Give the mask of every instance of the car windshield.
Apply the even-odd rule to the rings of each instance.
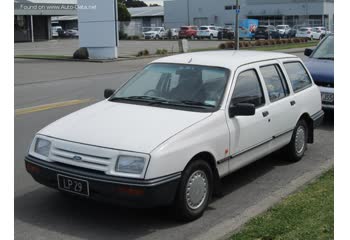
[[[198,29],[203,30],[207,30],[209,28],[207,27],[201,27]]]
[[[329,35],[329,36],[325,38],[315,50],[312,56],[313,58],[322,59],[329,59],[334,60],[334,35]]]
[[[280,29],[285,29],[287,27],[283,26],[278,26],[275,28]]]
[[[142,71],[136,75],[131,79],[108,100],[136,104],[149,104],[153,106],[165,107],[189,110],[198,110],[213,111],[217,109],[220,105],[226,86],[230,72],[228,69],[217,67],[202,66],[185,64],[155,63],[149,65]]]
[[[186,27],[181,27],[181,30],[188,30],[190,28]]]

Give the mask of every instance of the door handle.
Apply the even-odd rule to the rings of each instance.
[[[293,100],[290,102],[291,106],[293,106],[297,103]]]
[[[267,111],[263,111],[265,112],[262,112],[263,117],[265,117],[269,115],[269,112]]]

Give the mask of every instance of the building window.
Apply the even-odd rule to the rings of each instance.
[[[231,5],[229,6],[225,6],[225,10],[232,10],[233,8],[233,6]]]

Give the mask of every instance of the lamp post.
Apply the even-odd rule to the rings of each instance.
[[[236,0],[236,12],[235,29],[235,50],[239,50],[239,21],[238,23],[239,19],[239,10],[240,12],[239,4],[239,0]]]

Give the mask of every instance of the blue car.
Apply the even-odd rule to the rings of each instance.
[[[315,49],[305,49],[304,54],[310,57],[304,62],[310,72],[313,78],[315,83],[319,86],[321,92],[322,100],[322,105],[323,109],[328,110],[334,110],[334,34],[330,34],[325,37],[318,45]]]

